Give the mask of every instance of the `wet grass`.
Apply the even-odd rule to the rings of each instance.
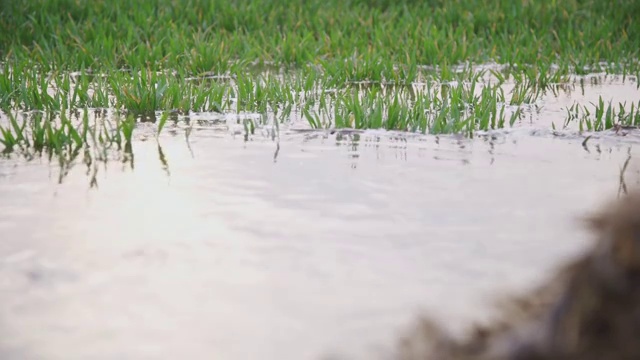
[[[638,1],[618,0],[613,4],[602,1],[575,0],[561,1],[488,1],[484,0],[424,1],[354,1],[322,0],[301,1],[142,0],[133,7],[126,1],[34,0],[23,2],[0,0],[0,51],[3,61],[0,67],[0,108],[5,112],[42,112],[45,120],[1,123],[0,139],[6,150],[25,148],[59,149],[87,145],[86,135],[104,130],[64,118],[66,113],[111,109],[119,110],[127,118],[102,135],[103,143],[119,146],[135,127],[135,121],[158,121],[157,112],[186,115],[196,112],[227,114],[258,114],[258,120],[243,121],[247,133],[264,124],[303,123],[314,128],[377,128],[427,133],[461,133],[471,136],[475,131],[501,128],[515,123],[525,108],[535,106],[537,99],[580,74],[602,72],[637,78],[639,73],[640,34],[631,23],[640,13]],[[567,121],[579,121],[581,129],[597,131],[622,124],[638,124],[637,103],[630,110],[626,105],[610,103],[607,111],[602,103],[593,111],[578,103],[567,111]],[[472,64],[497,63],[503,66],[482,70]],[[157,124],[160,132],[169,118],[165,114]],[[503,84],[513,84],[513,90],[505,92]]]
[[[436,134],[447,133],[461,133],[472,135],[474,131],[503,128],[506,122],[512,125],[521,114],[521,109],[517,106],[509,108],[506,101],[504,92],[499,85],[481,84],[476,80],[467,83],[463,82],[418,86],[389,87],[367,86],[366,90],[350,89],[337,94],[321,94],[318,99],[307,100],[303,109],[303,114],[313,128],[323,128],[386,129]]]
[[[619,103],[615,104],[611,101],[605,103],[601,95],[597,104],[593,103],[587,105],[575,104],[568,108],[565,126],[572,121],[579,121],[580,131],[599,131],[611,129],[632,128],[640,126],[640,102],[632,102],[629,106],[625,103]]]

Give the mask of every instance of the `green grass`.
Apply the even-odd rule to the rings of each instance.
[[[625,103],[618,103],[616,107],[611,100],[606,104],[601,96],[597,104],[592,103],[591,106],[576,104],[567,109],[567,114],[565,126],[572,121],[579,121],[580,131],[599,131],[624,127],[636,127],[640,126],[640,100],[636,103],[632,102],[630,106]]]
[[[640,2],[631,0],[604,1],[586,0],[547,1],[467,0],[438,1],[330,0],[291,1],[141,0],[134,6],[123,0],[30,0],[23,2],[0,0],[0,108],[4,113],[41,114],[44,120],[1,123],[0,139],[6,150],[46,149],[58,155],[62,150],[88,147],[87,135],[97,136],[102,147],[112,144],[119,146],[131,138],[136,121],[157,121],[156,114],[162,112],[157,131],[161,132],[168,120],[167,113],[211,112],[261,115],[260,124],[243,120],[247,134],[259,125],[304,122],[314,128],[379,128],[427,133],[461,133],[471,136],[477,130],[496,129],[511,125],[521,117],[523,107],[530,106],[555,86],[573,81],[570,77],[597,71],[639,77],[640,34],[634,21],[640,16]],[[637,109],[610,103],[611,112],[600,106],[592,114],[581,104],[567,110],[567,121],[578,120],[585,130],[602,130],[620,123],[637,123]],[[116,109],[126,118],[109,130],[66,118],[67,113],[92,111],[96,109]],[[499,70],[480,70],[472,65],[493,62],[505,65]],[[508,82],[516,84],[513,91],[506,94],[501,86]]]
[[[487,84],[481,86],[476,79],[467,84],[462,82],[455,84],[441,84],[437,86],[428,85],[421,88],[392,86],[388,87],[375,86],[364,89],[351,89],[332,95],[321,94],[317,102],[310,100],[306,101],[303,115],[314,128],[326,128],[385,129],[437,134],[446,133],[461,133],[472,135],[474,131],[503,128],[506,122],[512,125],[521,114],[521,109],[507,110],[505,95],[500,86]]]
[[[326,62],[342,64],[345,59],[353,59],[355,63],[382,64],[378,70],[391,74],[391,64],[455,64],[468,61],[485,62],[493,60],[507,64],[531,64],[556,60],[579,67],[637,57],[640,35],[633,25],[633,20],[640,12],[638,2],[630,0],[604,1],[584,0],[548,1],[468,0],[394,1],[336,0],[284,1],[262,0],[182,0],[138,1],[134,7],[126,0],[31,0],[23,2],[2,0],[0,52],[4,58],[20,62],[29,59],[46,71],[53,69],[75,71],[86,67],[101,71],[117,69],[183,69],[193,74],[211,71],[222,73],[248,62],[274,63],[279,66]]]

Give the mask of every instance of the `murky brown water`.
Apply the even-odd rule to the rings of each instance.
[[[420,311],[432,311],[455,327],[484,315],[492,295],[532,285],[567,256],[577,253],[588,240],[574,219],[619,192],[621,166],[632,156],[626,179],[633,186],[639,135],[616,136],[609,132],[592,138],[584,149],[580,135],[555,136],[526,129],[499,132],[492,141],[488,136],[466,141],[452,136],[408,136],[372,131],[354,137],[315,133],[282,133],[279,143],[256,135],[249,143],[217,130],[199,126],[187,147],[180,129],[159,139],[169,167],[163,167],[155,140],[134,142],[134,168],[114,160],[98,167],[97,188],[90,188],[91,178],[80,164],[58,185],[58,167],[40,159],[27,162],[14,158],[0,160],[0,358],[7,359],[316,359],[331,352],[357,359],[371,357],[391,348],[396,337]]]

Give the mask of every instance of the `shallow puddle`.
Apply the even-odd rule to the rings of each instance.
[[[192,134],[189,148],[181,134],[160,136],[164,165],[155,139],[134,142],[134,164],[113,161],[99,165],[92,189],[92,173],[79,164],[58,184],[58,167],[40,159],[27,162],[14,158],[0,161],[0,312],[0,354],[3,359],[317,359],[326,354],[369,359],[391,349],[396,336],[422,311],[434,312],[454,327],[487,314],[492,296],[531,286],[567,256],[580,251],[588,239],[574,220],[620,191],[620,169],[631,155],[625,179],[629,186],[635,185],[635,132],[623,137],[608,133],[591,138],[583,148],[581,136],[556,136],[513,130],[467,140],[451,136],[407,136],[375,131],[346,135],[315,132],[282,134],[279,143],[256,136],[251,141],[202,129]]]

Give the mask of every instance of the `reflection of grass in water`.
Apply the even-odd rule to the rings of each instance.
[[[65,110],[61,111],[57,117],[52,113],[44,114],[40,112],[35,112],[24,116],[21,121],[12,114],[8,112],[9,124],[4,126],[0,123],[0,141],[4,146],[4,152],[8,153],[17,150],[24,152],[45,153],[51,156],[60,154],[66,151],[74,153],[86,146],[108,149],[115,145],[119,151],[123,147],[130,146],[136,121],[132,115],[128,115],[123,119],[118,116],[113,117],[114,124],[106,117],[96,117],[95,121],[90,124],[88,111],[86,108],[80,121],[72,122]]]
[[[41,112],[34,112],[20,120],[10,113],[7,114],[9,120],[7,125],[0,124],[0,141],[4,146],[3,155],[8,156],[14,153],[28,160],[45,155],[50,162],[56,160],[60,168],[59,183],[63,180],[75,164],[79,161],[87,166],[87,174],[91,176],[91,186],[97,186],[98,162],[106,163],[114,152],[122,159],[123,163],[128,164],[133,168],[133,152],[132,148],[133,130],[135,126],[135,118],[130,115],[122,119],[117,116],[113,118],[113,124],[109,119],[102,116],[96,116],[93,121],[89,120],[89,111],[85,109],[81,120],[72,121],[64,110],[56,117],[52,114],[46,115]]]
[[[261,125],[303,120],[314,128],[379,128],[430,133],[464,133],[505,127],[520,118],[522,106],[531,106],[554,85],[568,83],[570,75],[603,70],[626,75],[638,73],[638,34],[630,24],[639,6],[632,0],[619,1],[616,6],[572,0],[559,2],[496,2],[467,0],[414,2],[316,0],[280,3],[265,0],[230,2],[218,0],[141,1],[133,8],[125,0],[86,2],[32,0],[22,3],[3,1],[0,50],[5,60],[0,69],[0,108],[9,111],[42,110],[48,114],[87,108],[123,110],[137,118],[153,118],[156,111],[188,112],[249,113],[262,115]],[[77,143],[83,132],[81,123],[68,122],[37,139],[55,144]],[[20,128],[13,126],[2,134],[5,148],[35,146],[36,142],[19,138]],[[494,61],[507,65],[501,70],[484,70],[456,64]],[[134,129],[127,121],[112,136],[125,136]],[[500,86],[508,82],[516,83],[513,90],[506,95]],[[244,121],[246,135],[255,130],[256,122]],[[157,130],[161,131],[167,119],[162,117]],[[493,77],[489,84],[485,75]]]

